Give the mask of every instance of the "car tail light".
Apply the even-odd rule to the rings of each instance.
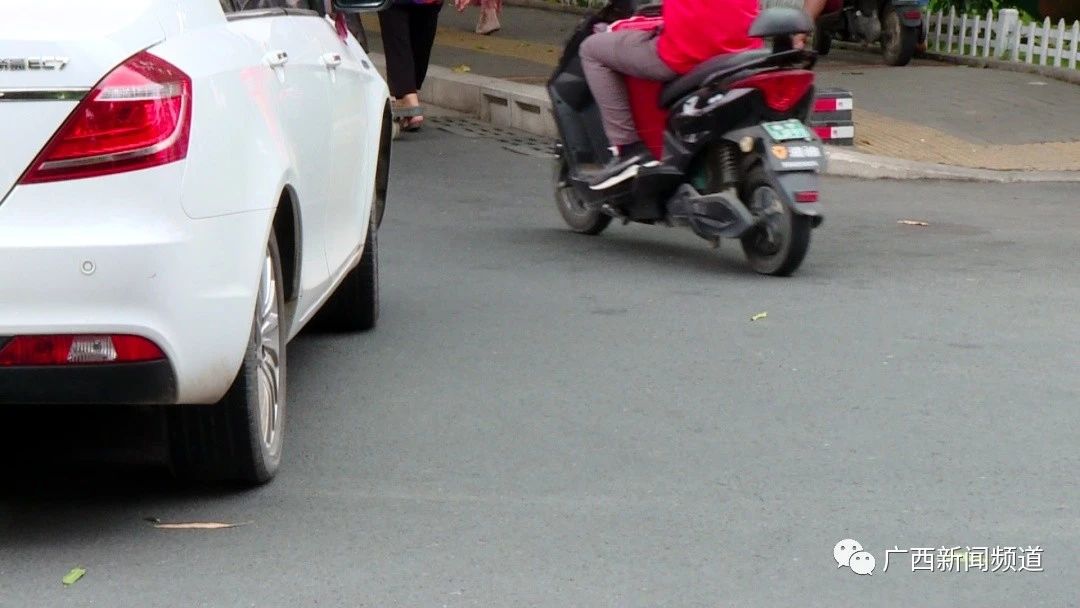
[[[819,193],[816,191],[803,191],[794,193],[794,198],[797,203],[814,203],[818,201],[819,197]]]
[[[164,359],[165,355],[156,344],[142,337],[127,335],[44,335],[40,336],[18,336],[7,343],[0,351],[0,366],[45,366],[108,363],[126,363],[151,361]]]
[[[784,112],[789,110],[805,97],[814,82],[814,76],[812,72],[807,70],[787,70],[783,71],[767,72],[758,74],[732,84],[729,88],[752,88],[761,91],[767,106],[775,111]]]
[[[192,80],[183,72],[164,60],[144,51],[132,57],[111,71],[80,103],[38,156],[19,182],[28,184],[91,177],[162,165],[186,158],[190,131],[192,96]]]
[[[912,20],[921,19],[922,15],[921,10],[909,10],[903,13],[903,17],[908,20]]]

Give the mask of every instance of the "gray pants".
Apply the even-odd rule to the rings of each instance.
[[[612,146],[623,146],[640,141],[633,119],[627,91],[622,75],[664,82],[674,79],[677,75],[660,58],[657,51],[658,36],[652,32],[631,30],[627,31],[597,33],[587,37],[580,47],[580,54],[584,74],[601,113],[604,130]]]

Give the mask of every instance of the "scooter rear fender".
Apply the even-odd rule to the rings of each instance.
[[[820,204],[817,200],[813,202],[797,202],[796,193],[813,193],[816,200],[819,190],[819,180],[816,173],[804,171],[802,172],[772,173],[770,177],[774,182],[774,186],[786,204],[797,214],[812,217],[812,226],[816,228],[824,221]],[[766,170],[767,175],[772,172]]]
[[[764,170],[767,178],[784,202],[795,213],[813,218],[814,227],[820,225],[823,219],[820,203],[816,200],[819,189],[818,174],[824,171],[827,163],[824,149],[816,137],[806,140],[777,142],[759,125],[725,133],[724,139],[737,145],[744,150],[749,137],[752,143],[749,152],[744,152],[741,163],[744,174],[755,165],[760,165]],[[799,198],[805,198],[814,192],[814,202],[800,202]],[[798,159],[791,156],[796,150],[799,155]]]
[[[900,18],[901,24],[907,27],[917,27],[922,25],[923,18],[922,9],[924,3],[919,0],[892,0],[891,3]],[[918,16],[914,16],[915,12],[918,12]]]

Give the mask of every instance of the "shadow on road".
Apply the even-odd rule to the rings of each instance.
[[[96,406],[5,406],[0,412],[0,456],[5,465],[0,472],[0,545],[10,550],[20,546],[56,542],[58,535],[73,538],[108,537],[152,524],[148,519],[197,507],[210,512],[218,501],[230,501],[247,493],[241,488],[228,485],[189,485],[176,482],[164,464],[166,451],[160,413],[151,407],[112,407]]]
[[[594,259],[598,262],[624,261],[633,263],[635,273],[645,270],[678,271],[692,279],[694,272],[714,278],[719,274],[740,277],[757,276],[747,264],[737,241],[724,238],[718,251],[713,249],[704,241],[685,230],[665,227],[651,227],[651,231],[658,234],[645,234],[636,226],[633,233],[618,234],[619,226],[613,226],[604,235],[593,237],[577,234],[561,228],[539,228],[514,230],[513,241],[517,244],[534,244],[549,248],[555,245],[561,252],[573,252],[577,258]],[[664,233],[680,238],[679,242],[657,239]]]

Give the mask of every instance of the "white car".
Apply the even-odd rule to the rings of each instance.
[[[377,229],[381,219],[388,180],[391,122],[388,88],[341,18],[327,17],[319,0],[97,0],[0,0],[0,307],[0,403],[106,403],[166,405],[173,468],[180,476],[262,483],[273,477],[281,461],[286,403],[286,343],[313,319],[342,330],[372,329],[378,317]],[[380,9],[386,0],[333,0],[338,12]]]

